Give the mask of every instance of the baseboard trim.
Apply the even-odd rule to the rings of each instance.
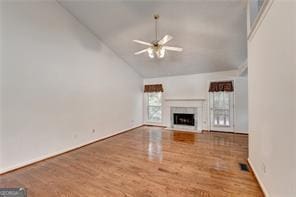
[[[157,124],[152,124],[147,123],[143,124],[143,126],[156,127],[166,128],[166,126]]]
[[[209,130],[202,130],[202,132],[211,132],[222,133],[235,134],[244,135],[248,135],[248,133],[240,132],[227,131],[223,131]]]
[[[269,197],[269,195],[263,183],[257,174],[254,167],[253,166],[253,165],[250,159],[248,157],[247,162],[248,164],[251,169],[253,174],[259,185],[265,197]]]
[[[139,128],[143,126],[143,124],[141,124],[118,132],[115,134],[98,139],[96,139],[85,144],[82,144],[65,150],[49,154],[42,157],[38,158],[16,165],[15,166],[0,170],[0,175],[2,175],[15,171],[19,169],[24,168],[28,166],[33,165],[40,162],[56,157],[67,153],[79,149],[97,142],[105,140],[125,133],[137,128]]]
[[[181,129],[178,128],[175,128],[165,127],[166,130],[175,131],[185,132],[196,133],[202,133],[202,131],[201,130],[197,130],[183,129],[179,128]]]

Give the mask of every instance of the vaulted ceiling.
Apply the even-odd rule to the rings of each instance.
[[[214,0],[178,1],[174,0],[146,1],[142,0],[138,1],[116,0],[106,1],[85,0],[73,1],[59,0],[60,4],[65,8],[98,37],[104,43],[116,53],[121,58],[145,78],[173,75],[178,75],[222,71],[236,69],[247,59],[246,0]],[[133,53],[146,47],[132,42],[133,39],[138,39],[146,41],[153,41],[155,37],[154,32],[154,23],[153,14],[160,14],[159,27],[159,37],[169,34],[175,38],[167,44],[171,46],[179,46],[185,48],[182,53],[173,52],[169,51],[164,59],[150,59],[147,54],[135,56]]]

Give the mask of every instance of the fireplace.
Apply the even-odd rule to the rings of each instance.
[[[171,107],[170,108],[170,122],[171,126],[170,128],[178,130],[187,131],[191,131],[193,132],[198,131],[199,120],[200,118],[198,111],[198,108],[194,106],[192,107],[183,107],[173,106]]]
[[[182,125],[191,126],[195,126],[195,121],[194,114],[177,113],[174,113],[173,116],[173,124],[176,125]]]

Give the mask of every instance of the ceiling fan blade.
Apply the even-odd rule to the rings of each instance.
[[[133,40],[133,42],[134,42],[145,45],[149,46],[153,46],[153,44],[139,40]]]
[[[164,46],[162,47],[166,50],[175,51],[182,52],[183,50],[183,48],[177,47]]]
[[[173,37],[169,35],[165,35],[162,39],[158,41],[159,46],[160,45],[163,45],[167,43],[168,42],[173,39]]]
[[[141,50],[134,53],[134,55],[138,55],[148,51],[149,48],[147,48],[142,50]]]

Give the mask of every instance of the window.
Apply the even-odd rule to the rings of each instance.
[[[149,92],[151,93],[147,93],[148,101],[148,121],[155,122],[161,122],[162,113],[161,109],[162,101],[162,93],[160,92]]]
[[[212,122],[213,126],[218,127],[230,127],[232,123],[231,117],[232,109],[231,111],[232,105],[231,107],[233,93],[231,92],[213,92],[211,93],[212,101]]]

